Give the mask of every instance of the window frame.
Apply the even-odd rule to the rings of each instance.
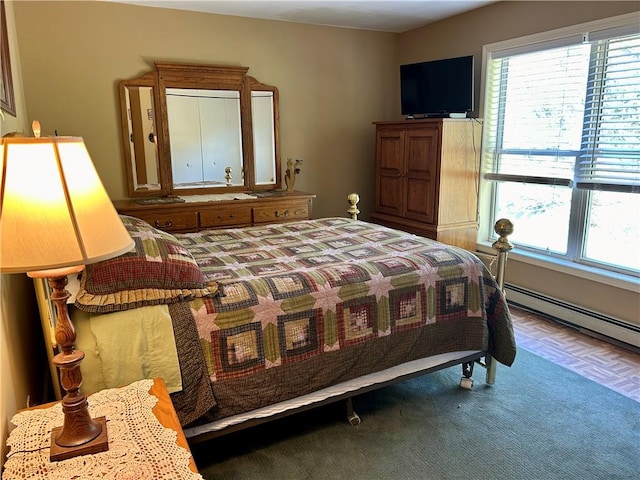
[[[587,273],[595,279],[610,283],[616,283],[620,281],[628,287],[636,289],[639,282],[638,277],[627,270],[606,266],[602,263],[583,258],[581,249],[586,231],[584,224],[588,213],[586,205],[590,198],[591,190],[572,188],[567,253],[563,255],[552,253],[543,253],[538,249],[517,246],[513,254],[527,262],[581,275]],[[502,56],[523,52],[537,50],[537,46],[543,45],[565,44],[570,39],[581,38],[587,32],[619,28],[623,29],[631,25],[637,25],[637,13],[632,13],[554,30],[484,45],[482,49],[481,80],[479,112],[480,118],[484,118],[485,100],[486,102],[487,65],[488,59],[497,52],[510,52]],[[481,177],[479,204],[480,223],[478,233],[478,249],[486,251],[491,242],[497,238],[492,227],[496,219],[493,218],[496,182]]]

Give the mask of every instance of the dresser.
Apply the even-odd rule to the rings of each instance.
[[[467,249],[475,250],[477,226],[477,207],[481,134],[481,123],[476,119],[420,119],[389,122],[376,122],[375,211],[369,216],[373,222],[412,233]]]
[[[208,201],[187,201],[180,203],[141,203],[135,200],[121,200],[113,202],[118,213],[142,219],[159,229],[171,232],[190,232],[207,229],[243,227],[248,226],[308,219],[312,217],[312,204],[315,194],[299,192],[273,191],[269,192],[256,192],[249,195],[237,194],[207,195]],[[165,202],[164,199],[157,202]],[[192,197],[198,199],[203,197]]]

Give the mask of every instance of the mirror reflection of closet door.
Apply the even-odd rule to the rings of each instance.
[[[196,184],[202,181],[202,159],[200,135],[200,127],[198,101],[198,97],[171,94],[167,88],[167,104],[169,131],[171,132],[171,147],[172,171],[174,186],[183,187]]]
[[[166,89],[168,121],[170,136],[173,182],[175,188],[200,188],[228,185],[225,179],[225,170],[228,166],[232,172],[231,185],[242,185],[242,142],[240,126],[240,106],[239,95],[237,91],[177,89]]]
[[[231,169],[231,179],[228,185],[243,185],[242,170],[242,140],[240,124],[240,105],[238,92],[224,92],[228,95],[214,98],[209,97],[200,99],[200,120],[202,127],[202,136],[203,170],[205,182],[216,183],[227,185],[225,178],[227,167]]]

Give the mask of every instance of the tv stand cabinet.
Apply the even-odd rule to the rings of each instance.
[[[170,232],[193,232],[206,229],[231,228],[308,219],[312,218],[312,201],[315,195],[301,192],[271,191],[273,192],[252,192],[257,198],[228,200],[218,200],[203,202],[141,204],[133,200],[120,200],[112,202],[118,213],[143,219],[155,227]]]
[[[376,122],[376,184],[375,211],[369,216],[373,222],[471,250],[475,250],[477,230],[477,207],[481,136],[482,125],[478,119],[441,119],[417,119],[401,121]]]

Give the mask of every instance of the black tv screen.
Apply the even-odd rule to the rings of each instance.
[[[473,111],[473,79],[474,59],[473,55],[453,58],[401,65],[400,69],[401,85],[401,105],[402,115],[446,116],[451,113],[465,113]]]

